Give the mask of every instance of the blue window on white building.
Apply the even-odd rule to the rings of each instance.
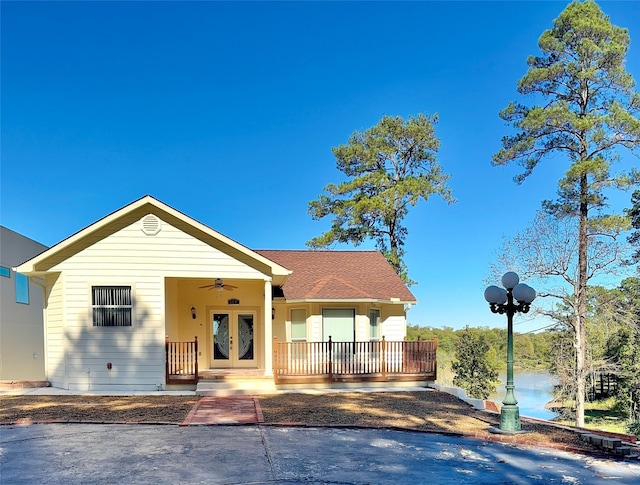
[[[16,273],[15,283],[16,293],[16,302],[23,304],[29,304],[29,278],[22,274]]]
[[[8,278],[10,278],[10,268],[2,266],[0,266],[0,276]]]

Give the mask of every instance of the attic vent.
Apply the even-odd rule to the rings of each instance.
[[[141,221],[141,228],[143,233],[149,236],[153,236],[159,233],[161,229],[161,220],[154,215],[150,214],[144,217]]]

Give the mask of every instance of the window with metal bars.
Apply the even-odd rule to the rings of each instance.
[[[121,327],[132,326],[132,295],[131,286],[92,286],[92,302],[93,326],[102,327]]]

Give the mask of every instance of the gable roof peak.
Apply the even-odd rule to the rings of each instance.
[[[117,230],[124,224],[129,225],[132,218],[141,218],[147,215],[145,207],[154,207],[153,214],[159,215],[171,221],[191,227],[196,237],[213,238],[256,261],[271,268],[273,275],[287,277],[291,272],[287,269],[230,238],[220,233],[153,197],[148,194],[112,212],[68,237],[37,256],[19,266],[18,270],[25,274],[41,272],[37,265],[50,258],[59,258],[66,259],[69,254],[73,254],[84,245],[91,244],[106,237]]]

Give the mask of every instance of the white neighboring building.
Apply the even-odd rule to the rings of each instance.
[[[0,225],[0,372],[0,381],[28,381],[37,382],[46,380],[43,315],[43,288],[25,276],[11,269],[46,250],[46,246]]]

